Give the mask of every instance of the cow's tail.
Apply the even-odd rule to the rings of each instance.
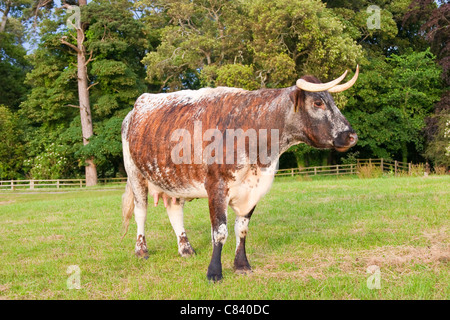
[[[127,233],[129,225],[130,220],[133,215],[134,209],[134,195],[129,181],[127,181],[126,188],[124,193],[122,196],[122,218],[123,232],[122,239],[124,238]]]

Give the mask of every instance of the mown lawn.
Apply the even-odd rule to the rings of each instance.
[[[211,251],[209,218],[206,199],[192,201],[185,206],[185,223],[190,241],[197,253],[193,258],[185,259],[178,256],[176,240],[163,206],[149,207],[146,234],[150,255],[148,260],[139,260],[133,255],[135,231],[134,220],[130,225],[130,231],[121,242],[121,200],[122,188],[71,190],[49,193],[32,193],[4,191],[0,192],[0,298],[7,299],[304,299],[450,299],[450,176],[431,176],[427,178],[414,177],[367,179],[329,179],[314,181],[301,181],[295,178],[278,179],[271,190],[257,207],[251,221],[247,244],[247,253],[254,272],[249,275],[235,275],[232,270],[235,246],[234,229],[234,212],[229,212],[229,236],[222,255],[224,279],[219,283],[210,283],[205,279]],[[67,280],[79,276],[81,289],[69,289]],[[77,265],[79,272],[66,273],[71,265]]]

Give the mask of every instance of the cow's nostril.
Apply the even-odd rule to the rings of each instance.
[[[358,139],[356,134],[355,133],[351,133],[350,135],[349,133],[348,139],[350,143],[355,143],[357,140]]]
[[[356,144],[358,140],[358,138],[357,134],[352,131],[346,131],[340,133],[337,138],[333,141],[333,145],[336,150],[340,152],[344,152],[345,151]]]

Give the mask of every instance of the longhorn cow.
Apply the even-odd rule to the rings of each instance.
[[[162,196],[171,223],[177,238],[179,255],[185,257],[195,254],[186,234],[183,218],[183,207],[185,202],[197,198],[208,198],[212,241],[212,256],[207,272],[207,279],[214,281],[222,280],[221,250],[228,236],[227,221],[227,208],[231,207],[236,215],[235,224],[236,246],[234,265],[235,273],[245,273],[252,271],[244,249],[249,222],[258,201],[271,188],[280,155],[295,144],[304,143],[317,148],[335,149],[342,152],[356,144],[357,136],[349,123],[336,106],[330,93],[343,91],[355,84],[359,71],[358,66],[352,80],[344,84],[338,84],[345,78],[347,71],[338,78],[328,83],[322,83],[314,76],[305,76],[296,81],[296,86],[280,89],[262,89],[254,91],[224,87],[187,90],[171,93],[150,94],[146,93],[140,96],[122,124],[122,135],[124,162],[128,178],[125,192],[122,199],[123,222],[126,234],[133,211],[137,225],[136,255],[148,259],[148,253],[144,227],[147,215],[148,195],[153,197],[155,207]],[[271,153],[267,156],[269,144]]]

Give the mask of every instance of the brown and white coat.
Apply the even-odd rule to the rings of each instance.
[[[135,251],[138,256],[148,258],[144,226],[147,214],[148,194],[152,195],[155,206],[162,197],[178,241],[178,251],[181,256],[191,256],[194,251],[187,238],[183,220],[183,207],[186,201],[197,198],[208,198],[213,249],[212,257],[207,273],[208,279],[216,281],[222,279],[221,250],[228,236],[227,221],[227,210],[230,206],[236,214],[235,233],[237,241],[234,265],[236,272],[247,272],[251,270],[245,251],[245,242],[250,219],[259,200],[271,187],[280,155],[291,146],[302,142],[318,148],[334,148],[342,152],[356,143],[357,137],[350,125],[336,106],[328,90],[332,91],[343,78],[345,74],[336,81],[321,85],[315,77],[305,77],[294,86],[282,89],[262,89],[255,91],[224,87],[156,94],[144,94],[138,98],[133,109],[123,121],[122,135],[124,162],[128,177],[127,187],[123,197],[123,215],[126,228],[133,213],[137,224],[137,239]],[[268,133],[255,145],[256,157],[251,160],[251,137],[247,135],[240,150],[234,136],[226,134],[228,130],[239,130],[245,132]],[[182,161],[174,161],[174,152],[182,141],[191,143],[182,152]],[[190,134],[174,141],[174,133],[181,129]],[[217,140],[222,141],[213,148],[207,147]],[[346,90],[347,83],[334,91]],[[357,72],[349,83],[351,87],[357,76]],[[213,137],[207,133],[212,131],[216,133]],[[265,151],[268,158],[261,158]],[[231,154],[233,161],[226,157]]]

